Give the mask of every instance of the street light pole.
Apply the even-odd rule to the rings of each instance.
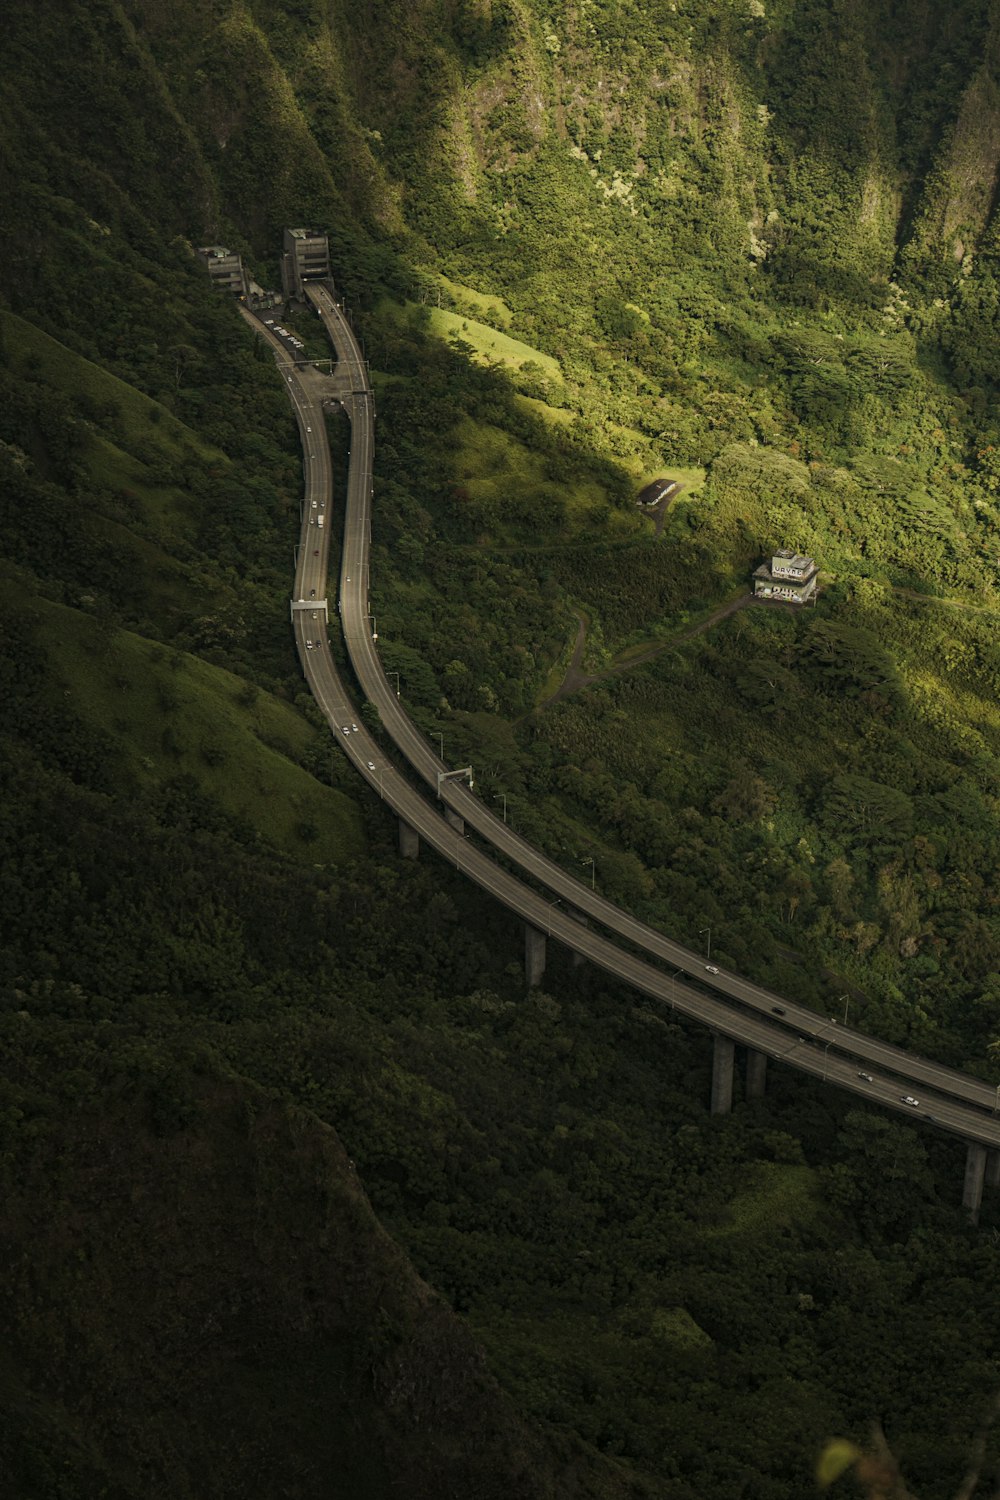
[[[839,1000],[844,1000],[844,1020],[843,1024],[846,1026],[848,1021],[849,999],[849,995],[843,995],[837,998]]]
[[[589,863],[591,867],[592,883],[592,890],[596,890],[596,866],[593,856],[588,856],[581,860],[582,865]]]
[[[502,797],[503,809],[503,821],[505,825],[507,821],[507,799],[505,793],[502,792],[494,795],[494,800],[501,799]]]
[[[822,1040],[823,1034],[831,1025],[836,1026],[837,1022],[836,1018],[829,1018],[828,1021],[823,1023],[819,1028],[815,1035],[815,1041],[817,1044]],[[828,1049],[832,1042],[835,1038],[831,1035],[827,1039],[824,1045],[823,1070],[822,1077],[825,1082],[827,1073]]]
[[[436,732],[439,741],[440,751],[440,758],[442,762],[444,761],[443,740],[443,732]]]
[[[398,700],[400,697],[400,674],[397,672],[390,671],[385,675],[395,677],[396,683],[396,694]]]
[[[706,957],[709,962],[711,958],[711,926],[708,926],[704,929],[699,930],[699,935],[703,935],[707,933],[707,944]]]
[[[437,776],[437,792],[439,799],[442,795],[442,786],[444,782],[459,778],[467,779],[470,790],[474,787],[473,771],[471,765],[451,771],[439,772]]]

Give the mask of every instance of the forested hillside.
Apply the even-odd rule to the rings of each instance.
[[[320,225],[370,361],[378,399],[372,596],[382,654],[409,711],[517,827],[649,920],[777,989],[996,1082],[1000,1018],[1000,355],[997,184],[1000,154],[1000,11],[994,0],[395,0],[371,7],[333,0],[17,0],[7,9],[0,114],[0,565],[3,581],[0,1017],[2,1424],[1,1462],[19,1500],[363,1494],[782,1500],[806,1493],[824,1439],[882,1424],[919,1496],[952,1493],[999,1373],[993,1198],[976,1232],[958,1214],[961,1147],[775,1072],[766,1101],[707,1118],[709,1040],[553,953],[543,992],[524,997],[516,924],[433,861],[399,862],[393,830],[342,762],[304,688],[286,621],[301,480],[296,434],[280,378],[191,250],[224,242],[272,287],[285,225]],[[698,633],[781,545],[815,555],[823,588],[807,612],[743,607]],[[659,475],[680,487],[654,518],[635,499]],[[584,687],[560,694],[580,630]],[[304,311],[283,314],[321,352]],[[347,433],[330,422],[341,473]]]

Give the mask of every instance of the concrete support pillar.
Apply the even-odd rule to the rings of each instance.
[[[575,949],[570,949],[572,969],[576,969],[582,966],[586,961],[586,956]],[[567,914],[571,916],[580,923],[581,926],[586,927],[590,926],[588,920],[584,915],[573,908],[565,908]]]
[[[711,1113],[716,1114],[727,1114],[731,1111],[732,1100],[735,1044],[732,1039],[716,1032],[714,1039],[711,1097]]]
[[[401,857],[409,859],[416,859],[419,851],[419,834],[400,817],[399,822],[399,849]]]
[[[1000,1186],[1000,1150],[992,1149],[988,1151],[985,1173],[985,1184],[990,1187]]]
[[[978,1142],[968,1142],[962,1201],[972,1223],[978,1223],[986,1165],[987,1148]]]
[[[464,819],[458,813],[446,805],[444,811],[445,820],[450,826],[460,834],[464,836]]]
[[[761,1098],[765,1095],[767,1060],[767,1054],[753,1049],[748,1049],[746,1063],[746,1100],[752,1100]]]
[[[525,975],[528,989],[537,988],[544,974],[546,962],[546,935],[526,922],[525,927]]]

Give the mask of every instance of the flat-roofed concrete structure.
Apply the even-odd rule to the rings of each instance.
[[[644,508],[653,508],[672,496],[680,487],[679,482],[666,479],[658,479],[645,486],[638,496],[637,503]]]
[[[247,280],[240,255],[222,246],[199,247],[196,254],[205,266],[213,283],[243,298],[247,296]]]
[[[308,280],[326,279],[331,276],[327,233],[311,228],[286,228],[284,232],[284,252],[282,258],[282,281],[286,297],[301,296],[303,283]]]
[[[789,549],[781,549],[756,569],[753,575],[754,596],[792,602],[804,602],[815,596],[819,571],[812,557],[796,553]]]

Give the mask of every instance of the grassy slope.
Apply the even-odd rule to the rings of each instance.
[[[379,310],[384,316],[423,323],[433,335],[447,341],[468,343],[477,359],[494,361],[503,366],[517,370],[529,364],[537,366],[544,376],[558,383],[563,378],[557,361],[551,356],[488,324],[445,309],[407,304],[401,307],[387,302]]]
[[[92,727],[112,726],[130,775],[147,784],[187,774],[226,812],[254,826],[275,847],[312,863],[339,864],[357,857],[362,844],[358,809],[344,792],[321,784],[302,764],[331,751],[327,736],[290,707],[218,667],[125,630],[110,630],[83,612],[34,596],[29,577],[24,571],[9,578],[9,597],[35,618],[37,639],[51,655],[72,705]],[[189,563],[170,554],[178,544],[189,547],[198,537],[198,505],[180,485],[159,478],[184,463],[225,473],[231,461],[158,402],[10,312],[2,312],[2,334],[9,359],[62,398],[70,409],[81,406],[96,413],[78,460],[98,490],[124,488],[138,505],[132,522],[91,509],[87,519],[110,548],[127,555],[144,581],[144,609],[151,621],[174,622],[206,611],[205,580],[193,582]],[[66,498],[64,544],[73,547],[74,499]],[[98,423],[114,431],[114,442]]]
[[[483,322],[494,328],[509,330],[513,317],[511,310],[501,299],[478,291],[468,286],[457,283],[442,275],[437,279],[451,301],[457,305],[467,304],[479,314]]]
[[[168,409],[101,366],[70,349],[8,309],[0,309],[2,336],[14,358],[21,361],[52,390],[85,395],[93,402],[109,402],[115,407],[127,448],[132,456],[155,460],[190,455],[207,464],[226,463],[227,459],[220,449],[207,442]]]
[[[546,514],[548,539],[569,538],[585,528],[596,507],[599,514],[607,496],[599,484],[589,480],[572,485],[552,477],[547,459],[499,428],[463,419],[451,434],[455,483],[479,504],[487,515],[499,523],[497,540],[515,540],[520,529],[521,534],[533,532],[532,516],[542,513]],[[635,530],[627,516],[614,517],[622,531]],[[513,502],[517,502],[511,528],[508,520]],[[554,510],[560,519],[554,525],[551,519]]]
[[[129,774],[148,786],[177,775],[189,775],[227,813],[256,828],[270,844],[294,857],[321,864],[339,864],[356,858],[364,845],[357,805],[341,791],[320,784],[300,762],[321,752],[336,755],[325,730],[312,727],[294,708],[254,689],[220,668],[120,629],[109,636],[97,623],[78,612],[31,596],[13,582],[9,587],[10,600],[33,615],[38,643],[51,654],[55,673],[72,708],[92,727],[112,727]]]

